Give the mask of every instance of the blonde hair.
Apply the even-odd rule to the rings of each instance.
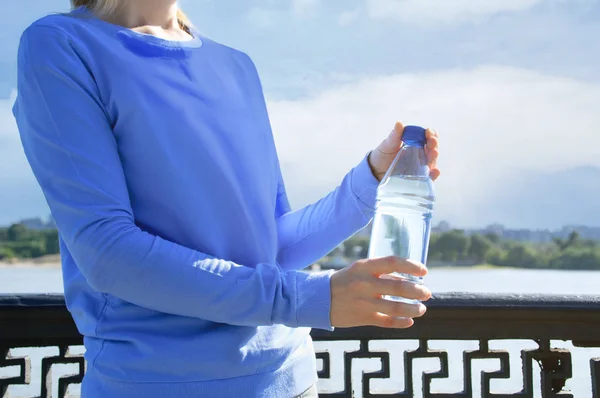
[[[88,8],[96,13],[100,15],[108,15],[114,12],[117,8],[119,0],[70,0],[73,8],[82,7],[82,6]],[[177,16],[180,27],[185,30],[189,32],[190,27],[192,26],[190,21],[188,17],[179,9]]]

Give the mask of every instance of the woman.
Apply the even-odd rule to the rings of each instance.
[[[44,17],[27,28],[20,40],[18,94],[14,111],[27,157],[59,227],[66,301],[85,343],[88,368],[82,387],[83,397],[277,397],[316,396],[316,365],[308,328],[349,327],[363,325],[403,328],[425,312],[425,306],[387,302],[380,297],[387,294],[425,300],[431,295],[427,288],[376,277],[395,271],[423,275],[427,272],[423,265],[390,258],[359,262],[339,272],[304,273],[300,271],[370,222],[378,182],[399,149],[403,126],[399,124],[385,141],[350,172],[336,190],[318,202],[295,212],[289,208],[259,78],[249,56],[204,37],[187,22],[174,0],[74,0],[72,13]],[[428,150],[433,175],[436,179],[437,135],[428,131]]]

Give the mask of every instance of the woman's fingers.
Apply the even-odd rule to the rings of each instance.
[[[391,328],[403,328],[410,327],[413,323],[412,318],[421,317],[425,312],[425,306],[421,303],[409,303],[386,300],[383,296],[398,296],[415,300],[428,300],[431,296],[431,292],[424,286],[412,283],[403,278],[384,279],[380,276],[395,273],[423,276],[427,274],[427,270],[424,264],[391,256],[384,258],[361,260],[331,275],[331,306],[330,315],[331,325],[335,327],[350,327],[372,325]]]
[[[430,169],[430,176],[434,181],[440,176],[441,172],[437,167],[437,163],[439,155],[439,134],[435,130],[431,129],[427,129],[426,132],[427,144],[425,149],[429,167]]]
[[[431,291],[426,287],[422,285],[414,283],[404,278],[382,278],[384,277],[375,279],[371,286],[371,294],[375,297],[379,298],[382,296],[393,296],[422,301],[428,301],[431,297]]]
[[[411,318],[400,318],[391,316],[381,313],[373,314],[371,325],[383,328],[406,329],[410,327],[414,324],[414,320]]]
[[[384,299],[376,299],[371,302],[373,312],[381,313],[398,318],[417,318],[423,316],[426,311],[425,305],[418,303],[419,304],[414,304],[392,301]]]

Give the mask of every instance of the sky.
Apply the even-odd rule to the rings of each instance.
[[[200,30],[214,39],[248,53],[257,65],[262,78],[289,196],[294,207],[305,206],[333,189],[354,166],[389,133],[396,120],[434,128],[441,134],[440,178],[436,185],[438,199],[435,217],[460,227],[479,227],[498,222],[514,228],[558,228],[567,224],[600,225],[600,130],[600,46],[600,0],[260,0],[180,0],[180,5]],[[8,5],[6,22],[0,32],[0,226],[27,217],[48,215],[48,210],[22,152],[16,128],[10,109],[16,93],[16,52],[20,33],[30,22],[48,13],[68,10],[68,0],[19,0]],[[562,194],[564,178],[576,180],[573,191]]]

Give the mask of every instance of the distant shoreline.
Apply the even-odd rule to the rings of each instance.
[[[7,261],[0,261],[0,269],[61,269],[60,255],[50,255],[34,259],[14,259]],[[575,269],[557,269],[516,267],[506,266],[498,266],[486,264],[468,265],[459,265],[433,266],[429,267],[429,272],[435,272],[439,270],[456,271],[472,270],[473,271],[483,271],[496,270],[494,271],[507,270],[515,271],[524,270],[538,270],[542,271],[546,270],[561,271],[580,271]],[[336,268],[314,266],[306,269],[308,271],[314,271],[336,269]],[[583,271],[596,271],[594,270],[580,270]]]
[[[26,259],[14,259],[7,261],[0,261],[0,268],[50,268],[54,269],[61,268],[60,255],[49,255],[34,259],[30,258]]]

